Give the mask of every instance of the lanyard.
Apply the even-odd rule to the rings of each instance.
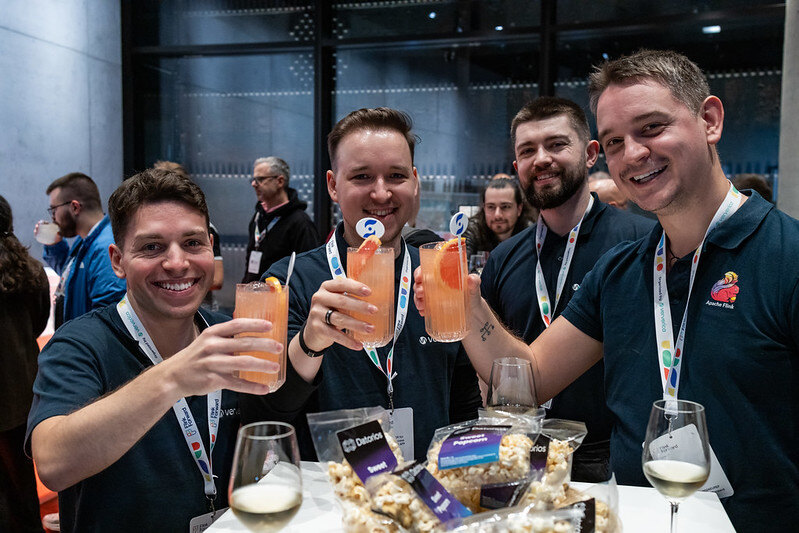
[[[540,256],[547,232],[547,228],[543,221],[543,217],[539,216],[536,228],[536,246],[537,258],[535,284],[540,312],[546,328],[550,326],[562,292],[574,253],[581,224],[591,209],[594,201],[593,196],[591,196],[584,214],[576,226],[570,231],[557,280],[555,305],[550,305],[549,295],[541,265]]]
[[[654,310],[658,360],[665,400],[676,400],[678,396],[678,388],[685,336],[690,297],[703,246],[708,234],[735,212],[740,204],[740,194],[730,182],[729,190],[724,200],[717,210],[707,229],[703,238],[693,255],[689,280],[688,293],[676,344],[674,343],[672,322],[666,278],[666,235],[664,231],[657,246],[654,261]]]
[[[393,399],[393,379],[398,375],[394,370],[393,360],[395,343],[405,324],[410,296],[411,275],[410,256],[403,238],[403,259],[400,283],[400,288],[395,317],[395,330],[391,348],[387,357],[386,371],[382,368],[376,348],[363,348],[369,359],[386,377],[390,411],[394,412]],[[346,277],[343,270],[334,231],[325,246],[328,263],[333,279]]]
[[[266,235],[274,226],[280,218],[280,216],[274,217],[267,225],[264,231],[259,231],[258,224],[260,220],[260,212],[256,211],[255,219],[254,224],[254,245],[256,249],[259,246],[261,242]]]
[[[210,449],[207,455],[193,416],[184,397],[174,404],[173,409],[191,454],[204,480],[204,491],[208,500],[213,500],[216,494],[216,488],[213,479],[212,467],[210,459],[216,440],[221,407],[221,389],[207,394],[209,438]],[[148,333],[128,301],[127,293],[117,305],[117,311],[125,324],[130,335],[137,340],[141,349],[155,365],[163,361],[161,356]]]

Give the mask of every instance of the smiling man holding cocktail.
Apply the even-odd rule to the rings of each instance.
[[[427,335],[423,318],[418,314],[410,294],[413,269],[419,265],[419,251],[402,240],[400,231],[413,214],[414,198],[419,186],[413,155],[416,140],[408,116],[391,108],[356,110],[339,121],[327,138],[332,168],[327,173],[328,193],[341,209],[343,220],[325,245],[298,256],[291,280],[288,333],[288,365],[285,385],[272,395],[244,397],[241,412],[244,422],[278,418],[296,425],[303,460],[315,458],[304,413],[357,407],[382,406],[393,411],[394,432],[404,444],[403,452],[406,457],[423,457],[435,429],[455,421],[474,418],[481,403],[476,376],[459,343],[436,342]],[[357,280],[380,261],[381,249],[388,249],[393,272],[381,268],[382,277],[389,281],[390,297],[369,301],[380,288],[380,281],[370,286]],[[379,325],[377,318],[389,310],[393,331],[384,347],[369,342]],[[280,261],[265,274],[285,281],[288,261]],[[379,241],[367,239],[377,225],[383,226]],[[374,219],[380,224],[361,222],[364,218]]]

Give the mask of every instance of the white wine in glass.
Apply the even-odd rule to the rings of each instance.
[[[277,422],[258,422],[242,427],[237,440],[229,490],[229,505],[240,522],[250,531],[268,533],[277,532],[284,528],[298,512],[302,502],[302,483],[299,452],[294,428],[288,424]]]
[[[676,525],[679,503],[694,493],[706,483],[710,471],[709,448],[704,407],[697,403],[684,400],[664,400],[655,401],[650,414],[642,460],[644,474],[654,488],[664,495],[671,505],[670,532],[676,533]]]

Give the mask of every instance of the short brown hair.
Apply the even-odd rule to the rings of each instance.
[[[69,201],[76,200],[87,210],[96,211],[102,211],[102,204],[98,188],[94,181],[88,176],[79,172],[73,172],[54,180],[47,188],[45,193],[49,195],[55,188],[60,188],[62,199],[65,198]]]
[[[701,69],[684,55],[669,50],[649,50],[643,49],[630,55],[606,62],[596,67],[589,77],[589,92],[591,111],[596,114],[598,101],[601,95],[610,85],[637,82],[649,79],[655,81],[669,89],[673,97],[687,106],[694,114],[698,114],[705,99],[711,94],[709,86]]]
[[[190,180],[171,170],[159,169],[148,169],[125,180],[112,194],[109,200],[109,216],[115,241],[118,246],[122,247],[129,224],[138,209],[144,205],[164,201],[178,202],[198,211],[204,216],[207,227],[209,220],[208,210],[204,194],[200,188]]]
[[[545,96],[531,101],[524,105],[514,118],[511,125],[511,143],[515,146],[517,128],[522,124],[532,121],[542,120],[562,115],[566,115],[581,141],[588,143],[590,139],[590,128],[584,111],[579,105],[572,101],[564,98]]]
[[[362,130],[391,130],[400,133],[405,139],[409,146],[412,162],[414,157],[414,150],[419,138],[411,132],[413,125],[412,120],[408,113],[385,107],[377,108],[364,108],[351,112],[337,123],[327,137],[328,151],[332,167],[335,161],[337,149],[342,139],[351,132]]]
[[[178,163],[170,161],[163,160],[159,160],[154,163],[153,168],[156,169],[169,170],[174,172],[187,179],[190,179],[190,175],[182,165]]]

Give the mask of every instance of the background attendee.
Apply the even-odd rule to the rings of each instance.
[[[126,281],[127,291],[123,300],[70,321],[57,331],[40,356],[26,440],[44,484],[58,492],[62,531],[189,531],[189,520],[225,506],[232,458],[239,424],[237,392],[265,394],[269,387],[237,378],[236,370],[277,371],[275,363],[234,353],[252,351],[278,352],[283,347],[275,341],[251,336],[235,338],[235,334],[268,331],[269,322],[249,319],[228,320],[225,316],[198,309],[212,281],[214,259],[208,231],[208,212],[202,191],[194,183],[167,170],[149,169],[123,182],[109,199],[109,214],[117,243],[110,248],[113,270]]]
[[[296,191],[289,186],[290,172],[289,165],[282,159],[272,156],[257,159],[254,164],[253,176],[251,180],[257,199],[254,214],[248,226],[248,242],[243,283],[258,280],[261,276],[274,262],[295,252],[299,253],[317,247],[320,240],[315,226],[305,211],[307,203],[299,199]]]
[[[389,108],[355,110],[338,122],[327,138],[332,169],[327,172],[328,191],[333,201],[339,204],[343,219],[326,245],[298,256],[292,277],[289,305],[289,362],[286,382],[277,392],[263,397],[247,396],[242,397],[242,422],[278,418],[296,426],[303,459],[316,459],[305,413],[349,408],[381,406],[391,410],[396,429],[414,450],[407,458],[424,456],[435,429],[453,422],[474,418],[481,403],[475,373],[458,343],[428,342],[424,321],[409,298],[403,298],[400,290],[409,290],[410,280],[403,286],[400,278],[410,278],[412,269],[419,264],[419,249],[405,245],[401,237],[402,228],[412,215],[419,184],[413,156],[416,140],[411,130],[410,116]],[[385,227],[381,245],[394,249],[395,260],[393,284],[398,328],[394,342],[375,350],[379,368],[352,335],[352,331],[371,332],[375,326],[354,318],[347,313],[356,312],[370,316],[377,308],[355,296],[369,294],[371,288],[343,276],[347,265],[347,246],[358,247],[363,241],[356,231],[356,223],[365,216],[379,219]],[[285,281],[288,260],[281,260],[265,274]],[[332,276],[336,263],[342,263],[341,275]]]
[[[772,196],[773,194],[772,188],[762,175],[748,173],[750,174],[737,174],[731,180],[733,184],[739,190],[750,189],[758,192],[766,201],[773,202]]]
[[[596,193],[599,200],[607,204],[622,210],[627,209],[627,199],[620,191],[611,178],[599,179],[589,180],[589,185],[590,191]]]
[[[477,214],[470,218],[469,225],[464,234],[468,256],[484,252],[490,252],[501,242],[527,228],[533,221],[532,215],[524,200],[520,187],[516,180],[505,178],[497,178],[489,181],[480,194],[480,209]]]
[[[42,532],[33,462],[24,454],[25,423],[33,396],[32,387],[36,374],[39,349],[36,339],[46,325],[50,310],[49,284],[43,268],[39,262],[32,258],[14,234],[12,211],[4,197],[0,196],[0,331],[4,345],[0,353],[0,405],[3,415],[0,419],[0,532]]]
[[[538,337],[563,310],[577,291],[586,275],[604,253],[621,242],[642,237],[651,230],[653,222],[609,208],[589,192],[588,171],[596,162],[599,151],[598,141],[591,140],[588,121],[580,106],[565,98],[541,97],[528,103],[514,117],[511,127],[511,138],[516,159],[514,164],[527,199],[532,206],[540,210],[537,224],[504,241],[491,254],[481,276],[481,293],[505,326],[529,343]],[[554,398],[548,406],[548,416],[583,421],[588,427],[588,436],[574,456],[573,478],[578,481],[604,481],[608,479],[609,442],[612,425],[611,415],[605,404],[604,383],[605,366],[600,361]]]
[[[208,310],[217,311],[219,306],[214,293],[222,288],[224,283],[224,267],[223,258],[221,250],[221,238],[213,222],[209,221],[209,231],[213,241],[214,261],[214,269],[213,282],[207,294],[202,303],[202,307]],[[190,175],[183,166],[178,163],[167,161],[156,161],[152,168],[167,170],[171,171],[187,179],[191,179]]]
[[[75,172],[54,180],[46,190],[50,205],[48,209],[52,219],[59,227],[59,237],[56,244],[44,246],[44,261],[62,277],[56,293],[55,326],[59,327],[62,323],[84,314],[90,310],[102,307],[119,300],[124,293],[125,283],[116,276],[112,270],[107,250],[114,241],[108,217],[103,214],[102,204],[96,184],[89,176]],[[70,248],[61,237],[77,237]]]

